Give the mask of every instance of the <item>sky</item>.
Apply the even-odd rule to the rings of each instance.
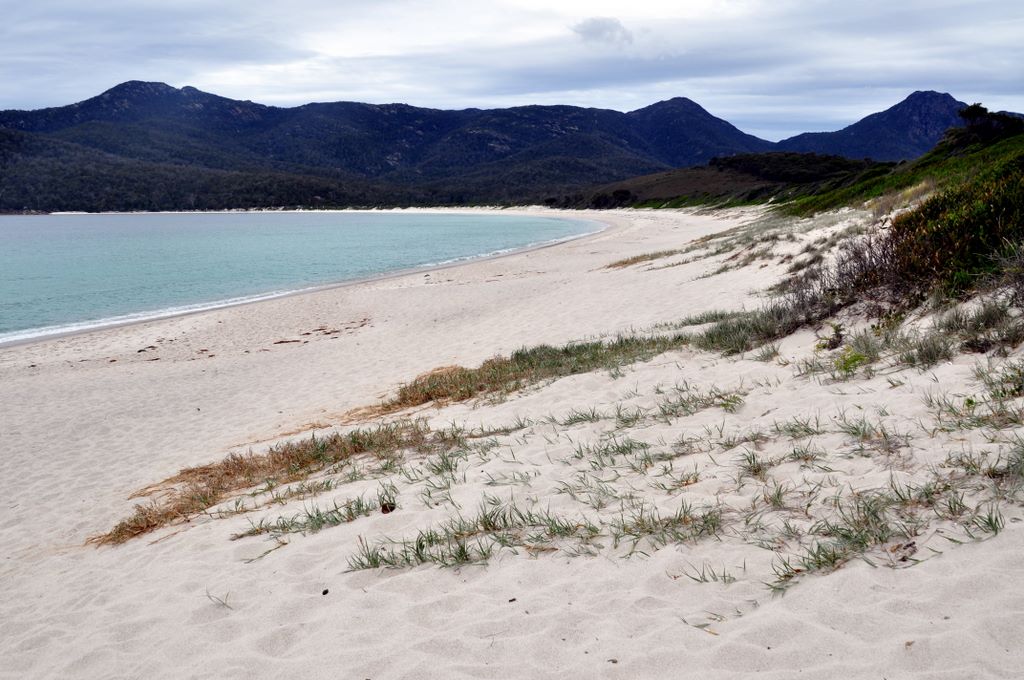
[[[629,111],[675,96],[686,96],[745,131],[774,141],[803,131],[835,130],[896,103],[915,90],[936,90],[998,110],[1024,111],[1024,0],[945,1],[679,0],[672,2],[605,0],[358,0],[173,0],[0,0],[0,109],[33,109],[79,102],[126,80],[161,81],[177,87],[189,85],[223,96],[285,107],[316,101],[400,102],[435,108],[485,108],[532,104],[568,104]]]

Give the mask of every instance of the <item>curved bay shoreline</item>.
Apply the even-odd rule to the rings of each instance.
[[[608,225],[595,219],[583,220],[561,210],[557,218],[569,221],[602,225],[598,228],[584,233],[477,255],[458,257],[451,260],[398,269],[378,274],[278,291],[252,294],[233,299],[218,300],[149,311],[136,312],[115,317],[70,323],[64,325],[0,333],[0,349],[97,331],[174,318],[221,309],[360,284],[418,273],[430,272],[468,263],[488,260],[545,248],[596,234],[606,229]],[[510,209],[464,208],[442,209],[420,209],[321,211],[211,211],[192,213],[159,213],[164,214],[221,214],[272,213],[321,214],[335,212],[344,214],[359,213],[376,214],[392,212],[400,214],[419,213],[427,214],[548,216],[553,212],[542,208]],[[137,213],[96,213],[102,215],[131,215]],[[80,213],[51,213],[55,215],[74,215]],[[154,213],[138,213],[146,216]]]

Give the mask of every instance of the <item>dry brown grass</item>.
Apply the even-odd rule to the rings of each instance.
[[[227,499],[232,495],[261,484],[277,485],[305,478],[314,473],[357,456],[366,455],[382,459],[392,456],[402,450],[428,451],[451,443],[418,421],[402,421],[369,429],[361,429],[278,444],[262,454],[233,454],[219,462],[184,469],[176,475],[136,493],[132,497],[159,495],[147,504],[136,506],[134,513],[106,533],[90,538],[88,542],[99,545],[118,544],[168,525],[188,521]]]
[[[872,212],[872,216],[877,220],[889,215],[895,211],[910,207],[935,193],[937,182],[932,178],[927,178],[921,182],[898,191],[891,191],[869,201],[865,204]]]
[[[479,379],[479,374],[497,363],[508,360],[499,357],[490,360],[476,370],[454,365],[438,367],[417,376],[409,383],[400,387],[397,395],[376,405],[359,407],[350,410],[341,415],[340,420],[343,424],[353,424],[370,420],[434,402],[437,406],[465,400],[481,394],[498,390],[505,384],[500,381]]]
[[[610,263],[603,268],[607,269],[618,269],[627,267],[632,265],[681,254],[686,251],[678,249],[653,252],[634,256],[626,258]]]

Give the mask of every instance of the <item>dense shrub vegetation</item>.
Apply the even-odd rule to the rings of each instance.
[[[812,288],[817,306],[830,310],[863,297],[864,291],[881,288],[889,292],[888,298],[912,305],[932,291],[961,296],[977,289],[979,283],[1017,275],[1009,270],[1016,268],[1024,235],[1024,134],[1018,121],[999,114],[990,114],[973,112],[966,129],[953,131],[937,150],[892,182],[920,181],[926,177],[938,182],[939,189],[919,205],[894,217],[889,227],[874,237],[857,240],[847,245],[832,265],[811,269],[793,283],[793,288]],[[878,189],[875,179],[858,188],[867,193]]]
[[[970,289],[979,278],[994,273],[999,261],[998,255],[1014,242],[1020,242],[1024,234],[1024,155],[1017,155],[962,185],[947,189],[929,199],[916,209],[896,217],[882,246],[889,251],[888,263],[893,274],[917,289],[940,285],[955,293]]]

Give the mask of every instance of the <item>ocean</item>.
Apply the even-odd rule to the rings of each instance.
[[[0,344],[203,310],[412,269],[456,262],[568,239],[598,230],[601,226],[590,221],[538,216],[491,214],[342,211],[338,212],[295,212],[68,214],[29,216],[0,216]]]

